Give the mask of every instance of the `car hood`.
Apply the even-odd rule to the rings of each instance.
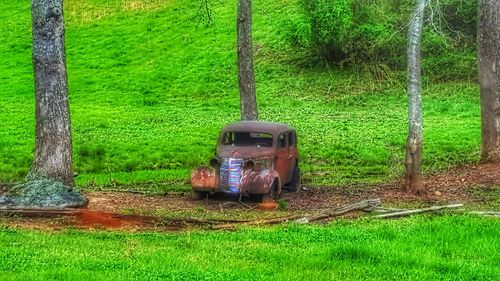
[[[252,159],[259,158],[272,158],[274,155],[274,149],[271,147],[244,146],[243,146],[220,146],[216,155],[221,158],[230,158],[228,157],[235,158]]]

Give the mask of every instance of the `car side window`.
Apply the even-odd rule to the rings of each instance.
[[[293,147],[294,145],[295,147],[295,133],[293,132],[289,132],[288,135],[288,142],[289,146]]]
[[[222,143],[225,145],[229,145],[234,144],[234,133],[232,132],[226,132],[223,137]]]
[[[282,134],[279,136],[278,143],[278,148],[286,148],[287,146],[287,136],[286,134]]]

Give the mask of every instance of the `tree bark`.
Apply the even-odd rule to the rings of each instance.
[[[238,76],[240,99],[241,120],[258,120],[258,115],[256,97],[255,82],[253,64],[252,22],[252,0],[238,0],[237,23],[237,46],[238,68]]]
[[[420,194],[425,191],[420,170],[423,150],[422,117],[421,82],[420,49],[420,45],[423,22],[423,18],[426,0],[417,0],[416,7],[411,19],[408,36],[408,90],[408,104],[409,132],[406,149],[406,188],[415,193]]]
[[[27,180],[34,180],[44,178],[58,181],[70,186],[74,186],[74,182],[72,166],[72,144],[68,95],[65,49],[65,32],[63,14],[63,0],[32,0],[32,36],[33,42],[32,57],[34,70],[36,110],[36,149],[34,161]]]
[[[478,8],[478,30],[477,34],[478,58],[478,65],[481,102],[481,110],[482,116],[481,120],[482,136],[482,150],[481,161],[486,162],[500,163],[500,0],[480,0]]]

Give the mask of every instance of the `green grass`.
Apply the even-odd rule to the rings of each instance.
[[[67,2],[65,8],[68,70],[73,136],[75,169],[79,174],[77,185],[90,189],[147,183],[159,183],[158,192],[174,189],[187,189],[186,181],[192,168],[206,162],[212,154],[217,134],[222,126],[239,118],[235,42],[235,3],[224,1],[212,1],[215,22],[211,25],[200,24],[199,1],[78,0]],[[298,130],[302,169],[307,184],[328,185],[361,182],[378,182],[401,175],[407,129],[406,116],[405,75],[396,73],[382,81],[373,79],[370,75],[342,69],[313,69],[296,66],[297,56],[280,38],[280,30],[294,1],[271,2],[255,1],[254,24],[255,66],[260,119],[290,123]],[[0,47],[0,182],[16,182],[22,180],[31,164],[34,147],[34,96],[31,56],[30,1],[1,1],[0,6],[0,30],[3,38]],[[433,84],[427,81],[424,85],[424,169],[428,171],[478,161],[480,146],[480,111],[477,85],[466,82]]]
[[[339,221],[327,226],[312,226],[286,225],[276,228],[244,229],[233,232],[209,232],[197,231],[176,234],[153,233],[84,232],[76,230],[66,230],[58,232],[45,232],[0,226],[0,261],[0,279],[7,280],[208,280],[498,280],[500,276],[500,267],[498,230],[499,220],[467,216],[421,217],[391,221],[360,220],[355,222]]]

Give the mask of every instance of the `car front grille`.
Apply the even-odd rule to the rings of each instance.
[[[242,169],[243,159],[233,158],[223,158],[221,163],[220,170],[220,182],[221,188],[226,190],[232,193],[239,193],[239,187],[241,176]]]

